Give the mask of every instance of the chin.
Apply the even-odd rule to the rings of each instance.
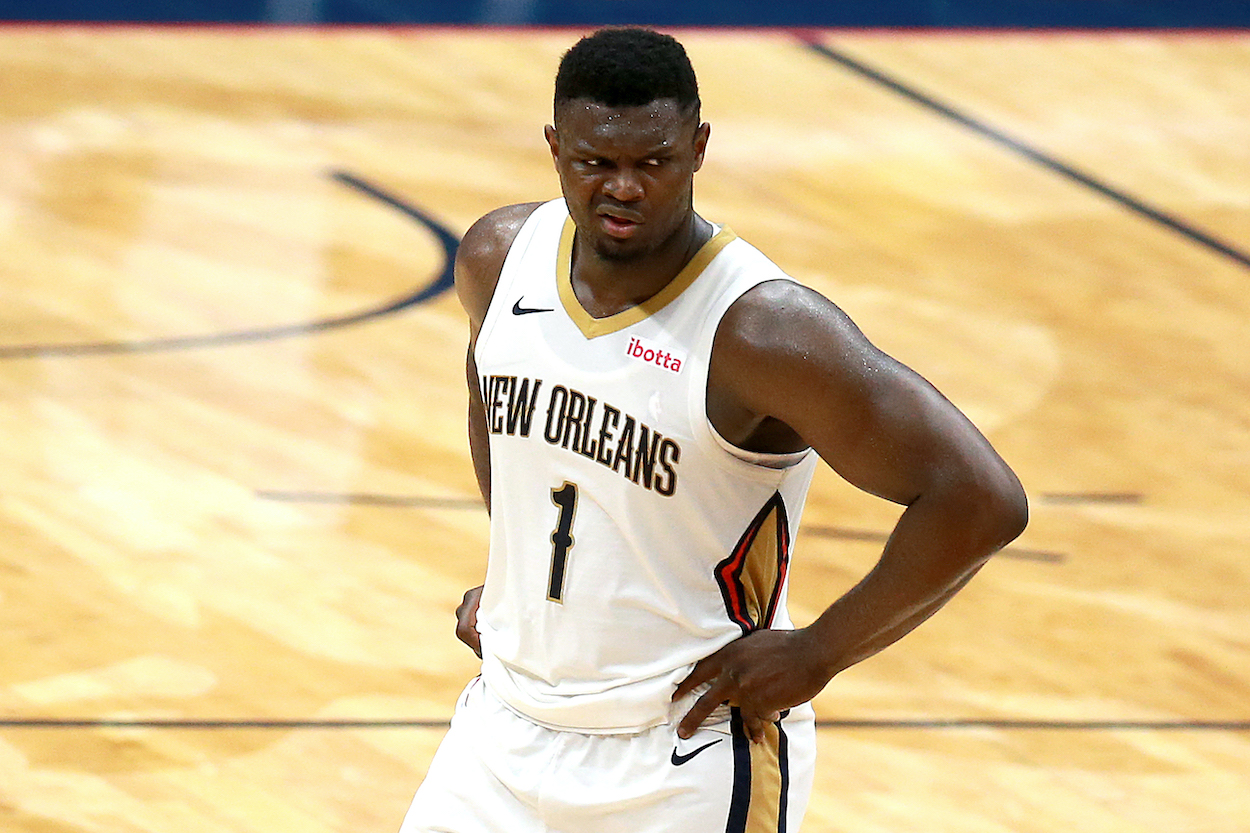
[[[637,260],[653,253],[657,247],[651,239],[632,239],[622,240],[605,235],[596,235],[591,245],[597,255],[604,260],[615,260],[618,264],[622,261]]]
[[[597,254],[605,260],[620,262],[626,262],[644,257],[652,252],[652,247],[643,242],[628,240],[620,240],[605,237],[596,239],[593,246]]]
[[[642,251],[617,249],[618,248],[598,247],[596,250],[598,255],[605,260],[620,263],[625,263],[639,259],[646,253]]]

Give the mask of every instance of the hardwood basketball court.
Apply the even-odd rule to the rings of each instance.
[[[453,636],[453,607],[482,574],[487,533],[464,441],[463,314],[446,286],[449,258],[465,228],[491,207],[558,194],[542,134],[557,57],[580,33],[548,30],[7,27],[0,29],[0,767],[0,829],[17,833],[394,832],[476,660]],[[1250,38],[1236,33],[918,33],[729,31],[682,32],[699,74],[711,139],[696,203],[845,308],[877,343],[923,373],[975,419],[1021,476],[1032,498],[1033,524],[944,611],[895,647],[836,678],[819,699],[820,770],[804,833],[1050,833],[1246,833],[1250,825],[1250,172]],[[821,471],[796,544],[791,607],[804,623],[869,569],[897,512]]]

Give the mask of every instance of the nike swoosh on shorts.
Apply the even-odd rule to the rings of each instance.
[[[723,738],[712,741],[684,755],[679,754],[674,748],[671,758],[671,763],[675,766],[680,766],[686,763],[702,752],[725,739]]]

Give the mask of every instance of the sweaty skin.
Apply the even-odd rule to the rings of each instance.
[[[674,701],[710,682],[678,726],[679,735],[688,738],[721,702],[739,707],[748,733],[758,742],[783,710],[812,699],[839,672],[891,645],[942,607],[992,555],[1020,534],[1027,522],[1027,500],[1016,476],[966,417],[920,376],[876,348],[837,306],[813,290],[788,282],[761,283],[734,303],[719,324],[710,361],[706,410],[715,429],[733,444],[750,451],[787,452],[811,447],[841,476],[860,489],[906,507],[874,568],[807,627],[786,631],[762,629],[740,638],[697,663],[673,694]],[[704,160],[710,129],[664,98],[646,106],[614,109],[588,101],[566,102],[545,134],[576,229],[572,278],[577,299],[592,316],[605,317],[643,302],[669,283],[713,232],[693,208],[693,176]],[[455,264],[456,288],[471,324],[466,366],[469,391],[468,433],[475,470],[484,499],[490,506],[490,459],[473,349],[509,246],[536,203],[505,207],[483,217],[464,235]],[[481,656],[475,625],[480,588],[472,588],[457,610],[457,635]]]

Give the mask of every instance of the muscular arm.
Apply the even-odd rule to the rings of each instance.
[[[466,352],[466,379],[468,386],[468,402],[467,431],[471,457],[478,486],[488,513],[491,507],[491,477],[488,434],[485,419],[485,410],[479,386],[480,380],[476,367],[471,339],[469,347]]]
[[[714,686],[681,726],[692,730],[702,719],[704,710],[728,698],[758,721],[816,695],[835,674],[892,644],[938,610],[969,581],[987,559],[1021,533],[1027,519],[1027,503],[1019,481],[976,428],[923,378],[875,348],[837,307],[814,291],[786,282],[770,282],[744,295],[722,320],[714,346],[708,396],[710,415],[719,431],[741,447],[780,452],[808,444],[844,478],[861,489],[906,507],[875,566],[857,585],[836,601],[809,627],[790,633],[760,632],[733,643],[700,664],[678,690],[678,696],[711,679]]]
[[[457,295],[468,316],[469,334],[466,356],[466,380],[468,388],[468,433],[471,455],[479,488],[489,512],[490,505],[490,464],[484,405],[481,398],[480,383],[474,357],[476,342],[496,287],[508,249],[523,224],[539,203],[528,203],[501,208],[484,216],[466,232],[457,250],[454,271]]]
[[[539,204],[530,203],[501,208],[483,217],[466,232],[457,251],[454,270],[457,295],[469,318],[469,335],[466,353],[466,379],[468,390],[467,430],[471,456],[477,482],[488,512],[491,505],[491,473],[488,434],[474,354],[476,344],[508,250],[522,224]],[[467,591],[457,609],[457,636],[481,657],[480,643],[476,627],[477,610],[482,587],[478,586]]]

